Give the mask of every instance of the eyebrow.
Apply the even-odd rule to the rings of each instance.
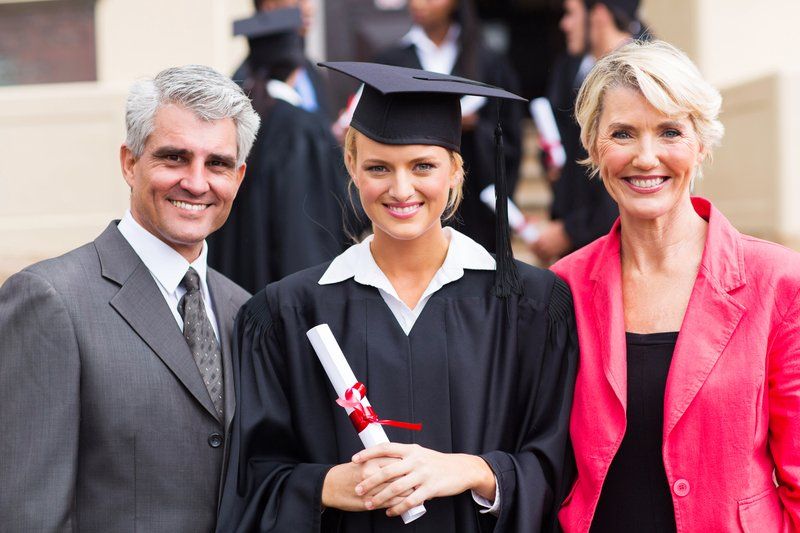
[[[658,128],[674,128],[679,129],[685,127],[681,122],[673,120],[668,120],[658,123]],[[636,128],[628,123],[620,122],[611,122],[607,127],[607,129],[631,129],[635,130]]]
[[[153,155],[156,157],[164,157],[170,155],[185,157],[191,156],[193,152],[187,149],[170,146],[164,146],[154,150]],[[234,167],[237,159],[233,156],[225,154],[211,153],[207,159],[219,161],[228,166]]]

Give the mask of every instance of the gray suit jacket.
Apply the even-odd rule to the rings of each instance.
[[[216,271],[208,270],[208,283],[221,335],[227,420],[219,420],[182,333],[149,271],[120,233],[113,222],[96,240],[63,256],[36,264],[9,278],[0,290],[0,423],[5,435],[0,441],[0,530],[6,532],[70,531],[89,532],[204,532],[214,528],[228,429],[234,406],[230,343],[235,315],[249,294]]]

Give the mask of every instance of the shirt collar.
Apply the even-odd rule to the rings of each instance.
[[[360,243],[353,245],[334,259],[318,282],[321,285],[337,283],[352,278],[359,284],[373,286],[384,290],[397,297],[393,287],[375,261],[370,250],[370,244],[374,238],[370,235]],[[436,286],[434,290],[427,290],[423,297],[444,285],[462,277],[465,270],[495,270],[496,266],[495,260],[483,247],[467,236],[449,227],[443,229],[449,241],[448,252],[442,265],[434,277],[429,288]]]
[[[407,45],[413,45],[425,51],[429,51],[457,45],[457,40],[461,31],[460,25],[456,23],[452,23],[445,38],[439,47],[430,39],[422,28],[417,25],[413,25],[406,35],[402,37],[402,42]]]
[[[283,81],[272,79],[267,82],[266,87],[267,91],[272,98],[286,101],[287,102],[296,107],[301,106],[303,102],[302,98],[298,92],[292,87]]]
[[[200,278],[201,284],[201,289],[205,294],[209,294],[206,280],[207,276],[207,244],[204,240],[201,252],[197,259],[190,263],[174,249],[142,227],[132,216],[128,209],[118,225],[119,231],[128,242],[156,280],[169,293],[173,295],[190,266],[196,270]]]

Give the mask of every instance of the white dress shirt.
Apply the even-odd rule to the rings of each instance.
[[[183,320],[178,310],[178,303],[186,291],[180,284],[190,266],[194,268],[200,277],[200,288],[207,314],[219,343],[219,332],[207,282],[207,245],[204,241],[201,253],[195,261],[190,263],[175,250],[142,227],[132,216],[128,209],[118,225],[119,231],[137,254],[153,277],[175,319],[179,329],[183,331]]]
[[[266,87],[268,93],[273,99],[282,100],[296,107],[303,107],[303,99],[296,89],[283,81],[272,79],[267,82]]]
[[[405,44],[414,46],[422,69],[442,74],[452,74],[459,52],[458,38],[461,32],[460,25],[453,23],[450,27],[441,45],[436,45],[419,25],[414,25],[400,41]],[[488,100],[484,97],[468,95],[461,98],[462,116],[470,115],[477,112]]]
[[[444,262],[432,279],[414,309],[410,308],[400,298],[389,280],[376,263],[370,249],[373,235],[369,236],[360,243],[352,246],[334,259],[318,282],[321,285],[337,283],[352,278],[358,284],[371,286],[376,288],[407,336],[432,295],[446,285],[463,277],[465,270],[496,270],[496,261],[483,247],[467,236],[447,226],[443,230],[449,242],[448,250]],[[473,491],[472,496],[476,503],[484,507],[480,512],[498,515],[500,502],[498,481],[495,477],[496,487],[494,502],[490,502]]]

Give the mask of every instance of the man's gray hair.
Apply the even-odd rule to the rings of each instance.
[[[232,119],[236,127],[237,137],[237,167],[245,161],[252,147],[259,127],[260,119],[249,99],[238,85],[212,68],[201,65],[188,65],[186,66],[169,68],[160,72],[152,79],[140,80],[132,85],[126,102],[126,145],[137,158],[141,156],[147,139],[154,129],[154,118],[160,106],[168,104],[177,104],[195,113],[199,118],[209,121]]]

